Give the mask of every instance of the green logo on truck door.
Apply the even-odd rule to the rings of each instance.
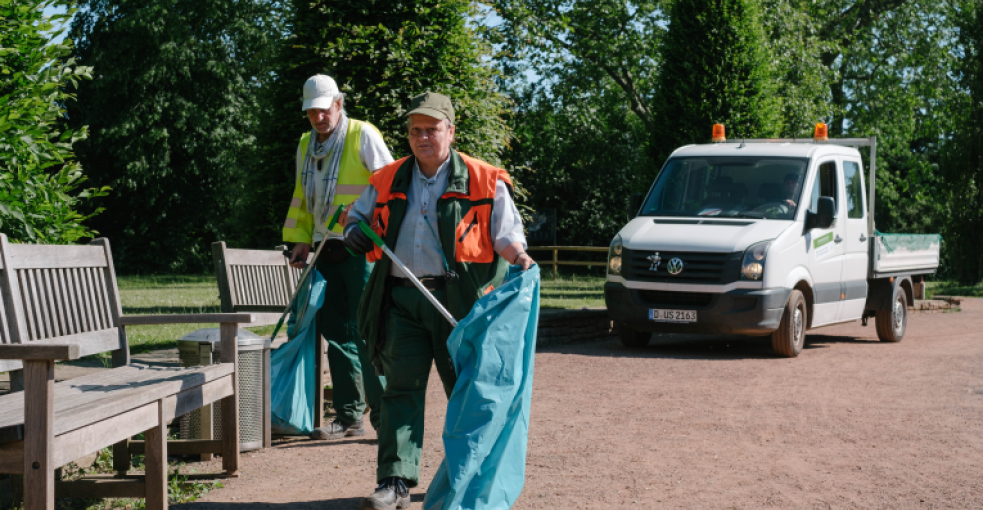
[[[833,233],[831,232],[823,236],[817,238],[813,240],[814,248],[818,248],[827,244],[833,240]]]

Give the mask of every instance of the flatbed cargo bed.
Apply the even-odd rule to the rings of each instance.
[[[899,274],[927,274],[934,273],[939,265],[940,259],[941,236],[937,234],[889,234],[877,232],[872,241],[870,259],[870,277],[874,278],[892,276]]]

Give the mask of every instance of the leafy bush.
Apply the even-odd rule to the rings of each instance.
[[[72,34],[77,40],[76,56],[81,64],[97,66],[98,78],[79,87],[79,101],[70,111],[73,122],[90,125],[93,137],[78,146],[79,157],[95,182],[112,186],[116,193],[104,204],[113,213],[100,216],[93,224],[113,242],[117,270],[124,273],[199,272],[211,269],[211,242],[227,237],[230,219],[243,193],[242,176],[255,168],[255,135],[260,107],[256,99],[270,35],[278,26],[266,0],[167,0],[148,2],[117,0],[83,0],[85,8],[73,21]]]
[[[64,23],[74,11],[48,18],[43,15],[43,9],[57,4],[57,0],[0,0],[0,159],[3,163],[0,169],[0,230],[16,241],[52,244],[73,242],[96,234],[82,223],[103,210],[97,208],[84,215],[77,210],[83,201],[107,194],[108,188],[80,188],[86,178],[73,153],[73,144],[87,136],[85,126],[73,131],[65,128],[65,106],[76,97],[68,89],[78,86],[80,80],[91,79],[91,67],[79,66],[69,56],[72,50],[72,41],[53,42],[63,31],[57,26]]]

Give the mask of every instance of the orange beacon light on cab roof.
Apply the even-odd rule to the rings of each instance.
[[[723,124],[714,124],[712,130],[712,142],[717,143],[726,142],[725,132],[725,128]]]
[[[816,124],[814,135],[814,141],[819,142],[828,142],[828,129],[825,123],[820,122]]]

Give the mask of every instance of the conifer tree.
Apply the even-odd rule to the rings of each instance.
[[[760,21],[758,8],[753,0],[677,0],[672,6],[668,31],[662,50],[662,63],[657,92],[657,108],[659,112],[654,143],[658,165],[677,147],[688,144],[709,142],[712,124],[724,123],[729,138],[774,136],[779,128],[779,105],[775,95],[774,72],[769,63],[766,37]]]

